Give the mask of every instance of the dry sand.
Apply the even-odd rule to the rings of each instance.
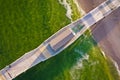
[[[5,80],[3,76],[0,74],[0,80]]]
[[[120,8],[119,8],[116,10],[108,16],[99,22],[97,23],[91,28],[93,36],[96,41],[100,47],[105,53],[106,56],[110,57],[115,61],[116,61],[119,67],[120,70]],[[87,14],[90,10],[92,10],[93,9],[101,3],[105,1],[106,0],[78,0],[78,1],[80,5]]]

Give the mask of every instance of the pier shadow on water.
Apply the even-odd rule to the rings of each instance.
[[[82,36],[75,42],[70,46],[59,54],[51,58],[46,61],[42,62],[36,66],[30,69],[13,80],[70,80],[72,79],[71,76],[70,72],[69,72],[72,67],[76,64],[79,59],[83,57],[83,55],[88,54],[86,53],[90,51],[89,50],[94,46],[92,45],[96,45],[96,43],[95,43],[90,35],[84,35]]]

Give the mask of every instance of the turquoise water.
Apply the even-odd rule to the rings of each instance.
[[[89,37],[87,33],[86,35],[85,35],[81,37],[73,44],[65,50],[56,56],[46,61],[39,64],[21,75],[16,78],[15,80],[118,80],[118,75],[116,75],[112,74],[111,70],[114,69],[114,66],[111,66],[111,69],[107,63],[107,61],[103,56],[99,49],[99,48],[96,47],[96,44],[90,35]],[[116,73],[115,69],[114,72]],[[112,65],[111,63],[110,65]]]
[[[15,79],[16,80],[30,80],[28,79],[33,80],[72,80],[72,78],[71,69],[74,68],[72,67],[76,65],[77,61],[83,57],[84,53],[81,51],[80,53],[80,48],[83,48],[80,46],[80,42],[79,41],[83,41],[79,39],[78,41],[71,46],[65,50],[61,53],[54,57],[42,63],[41,63],[29,70],[25,73],[22,74],[22,75]],[[82,45],[84,45],[83,42]]]
[[[58,30],[69,23],[70,23],[70,20],[65,16],[66,12],[65,8],[61,5],[59,4],[58,0],[0,0],[0,69],[11,63],[18,58],[24,54],[24,53],[29,51],[35,48],[46,39]],[[46,61],[41,63],[25,72],[13,80],[119,80],[118,77],[116,70],[112,64],[111,63],[109,67],[108,61],[104,58],[92,37],[91,37],[89,32],[85,32],[87,34],[79,38],[76,42],[59,54],[52,58]],[[78,15],[73,14],[72,16],[76,18]],[[76,12],[76,8],[74,11]]]

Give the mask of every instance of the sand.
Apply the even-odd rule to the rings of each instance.
[[[5,79],[0,73],[0,80],[5,80]]]
[[[98,44],[98,45],[105,53],[105,55],[111,58],[118,64],[120,70],[120,17],[119,12],[120,14],[120,8],[119,8],[116,10],[108,16],[100,21],[101,22],[96,23],[94,26],[93,25],[91,29],[93,36],[93,37]],[[91,10],[93,9],[105,0],[78,0],[79,4],[83,9],[83,10],[87,13]]]

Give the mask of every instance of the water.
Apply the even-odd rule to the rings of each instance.
[[[71,21],[72,22],[73,21],[72,17],[73,13],[72,15],[72,10],[70,4],[66,1],[68,0],[58,0],[60,4],[64,6],[66,10],[66,15]]]
[[[80,71],[83,67],[84,69],[83,63],[82,65],[83,60],[88,60],[89,56],[90,55],[85,54],[87,55],[83,55],[82,54],[83,58],[79,58],[76,64],[71,68],[70,72],[72,79],[73,80],[79,80],[80,75],[81,77]]]
[[[87,36],[91,33],[87,34],[85,34],[79,38],[76,42],[62,52],[56,56],[46,61],[41,63],[27,71],[21,75],[16,78],[15,80],[100,80],[114,80],[114,77],[109,70],[109,68],[107,64],[106,65],[106,60],[105,60],[103,55],[102,57],[100,50],[97,48],[95,43],[91,36]],[[72,14],[72,10],[70,6],[67,2],[66,0],[61,1],[61,0],[58,1],[65,7],[66,11],[66,15],[72,22],[72,17],[71,19]],[[101,75],[103,75],[102,77],[98,77]],[[109,71],[106,71],[107,70]]]
[[[119,75],[120,75],[120,72],[119,67],[116,61],[112,60],[112,61],[114,64],[116,68]]]
[[[78,9],[81,14],[81,16],[85,15],[85,11],[83,11],[83,10],[78,3],[77,0],[73,0],[76,5]]]

